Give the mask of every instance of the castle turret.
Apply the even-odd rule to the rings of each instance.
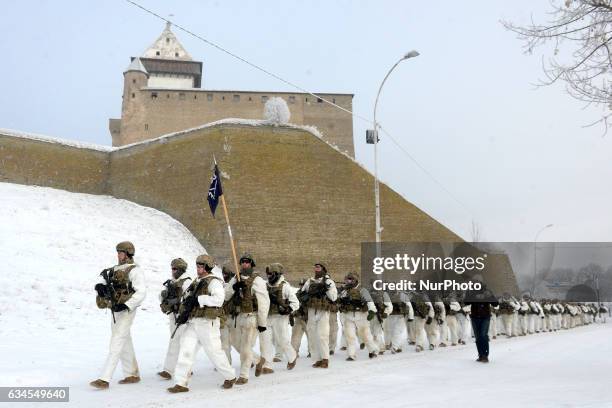
[[[139,100],[144,96],[139,90],[148,86],[149,74],[139,58],[134,58],[131,63],[124,72],[124,87],[122,99],[122,118],[131,118],[128,120],[120,120],[119,123],[112,123],[117,120],[111,119],[110,128],[113,141],[113,146],[119,146],[130,143],[137,140],[132,136],[141,135],[146,135],[147,128],[134,128],[135,126],[142,125],[145,115],[143,101]]]

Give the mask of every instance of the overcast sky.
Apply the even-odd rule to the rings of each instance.
[[[612,167],[612,134],[602,138],[602,127],[583,128],[601,114],[571,99],[561,85],[536,89],[533,84],[541,77],[542,49],[529,56],[522,53],[522,44],[499,23],[502,18],[522,23],[546,18],[547,1],[517,0],[443,1],[439,2],[413,1],[157,1],[142,1],[142,4],[212,41],[253,62],[313,92],[354,92],[354,112],[371,119],[375,95],[387,70],[408,50],[417,49],[422,56],[403,62],[389,78],[379,102],[378,120],[453,196],[441,189],[383,134],[380,146],[381,178],[415,205],[469,240],[472,219],[479,225],[482,239],[490,241],[532,241],[537,231],[549,223],[555,224],[540,235],[539,241],[612,241],[611,193]],[[3,1],[0,28],[1,127],[109,145],[108,117],[120,118],[123,73],[132,56],[139,56],[159,36],[165,24],[122,0],[105,1]],[[288,87],[175,28],[174,32],[194,59],[204,61],[204,87],[213,89],[291,91]],[[354,134],[357,160],[373,168],[373,146],[365,144],[365,129],[371,125],[355,117]]]

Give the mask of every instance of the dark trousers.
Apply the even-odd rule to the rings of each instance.
[[[490,316],[485,318],[471,318],[471,322],[474,333],[476,345],[478,352],[478,356],[488,357],[489,353],[489,339],[488,334],[490,322]]]

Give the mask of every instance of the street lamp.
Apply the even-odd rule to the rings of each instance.
[[[534,241],[534,276],[532,293],[532,297],[536,298],[535,297],[536,287],[537,265],[537,250],[536,246],[537,244],[537,240],[539,236],[544,230],[553,226],[553,224],[548,224],[539,230],[535,236]]]
[[[404,55],[404,56],[393,65],[384,78],[379,88],[375,102],[373,116],[373,123],[374,129],[370,133],[372,141],[374,145],[374,167],[375,183],[374,182],[375,197],[376,233],[376,242],[378,245],[381,241],[381,231],[382,233],[380,214],[380,207],[379,184],[377,162],[378,161],[377,154],[377,145],[379,140],[378,133],[378,124],[376,120],[376,114],[379,98],[383,87],[387,79],[391,73],[402,61],[419,56],[420,55],[417,51],[413,50]]]

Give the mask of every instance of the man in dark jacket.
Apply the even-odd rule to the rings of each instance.
[[[491,308],[499,305],[496,297],[482,284],[482,289],[468,294],[466,298],[465,304],[471,307],[470,315],[479,357],[476,361],[485,363],[489,362],[488,358],[489,352],[489,341],[488,334],[491,316]]]

